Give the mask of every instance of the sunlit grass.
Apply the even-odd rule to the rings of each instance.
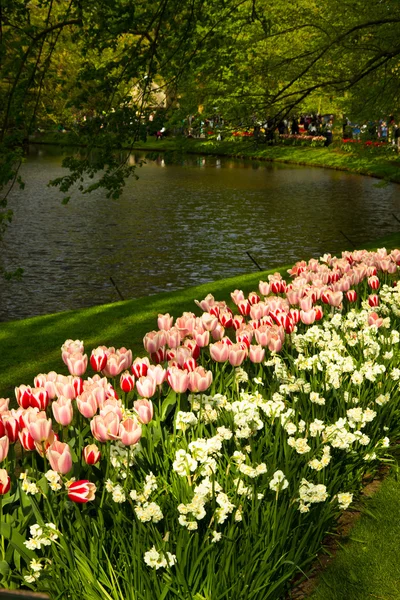
[[[363,501],[362,515],[350,532],[348,538],[341,540],[341,547],[331,565],[319,575],[317,589],[307,600],[400,600],[400,546],[399,542],[400,534],[400,482],[391,476],[384,481],[379,491],[371,498]]]

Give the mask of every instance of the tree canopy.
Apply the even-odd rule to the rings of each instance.
[[[78,142],[86,146],[86,151],[65,161],[70,170],[68,175],[53,182],[65,193],[64,201],[68,201],[68,191],[76,183],[83,193],[103,185],[111,197],[117,198],[133,169],[128,160],[130,146],[144,134],[149,115],[156,107],[162,92],[167,113],[181,119],[197,111],[199,105],[204,106],[204,114],[213,114],[216,110],[234,125],[268,117],[277,120],[302,110],[351,113],[355,118],[370,119],[397,113],[399,100],[400,41],[397,33],[400,20],[400,6],[397,0],[192,0],[97,0],[0,0],[0,229],[4,228],[13,216],[7,206],[7,197],[14,185],[24,185],[19,177],[19,168],[29,136],[40,127],[65,127],[76,132]]]

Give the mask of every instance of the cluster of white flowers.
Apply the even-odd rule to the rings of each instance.
[[[49,546],[54,541],[58,539],[59,535],[55,524],[50,522],[43,525],[35,524],[30,527],[30,532],[31,538],[23,543],[30,550],[36,550],[41,549],[42,546]]]
[[[28,472],[22,472],[19,477],[20,480],[22,480],[21,487],[22,491],[23,491],[27,494],[35,495],[36,494],[40,493],[40,490],[36,483],[31,481],[31,480],[28,476]]]
[[[314,484],[310,482],[303,478],[299,490],[299,508],[300,512],[308,512],[311,504],[323,502],[327,499],[328,495],[326,486],[322,484]]]
[[[155,502],[150,502],[149,500],[150,496],[158,487],[156,478],[152,472],[146,475],[142,493],[135,490],[131,490],[129,496],[136,504],[134,510],[137,517],[141,522],[151,522],[156,523],[163,519],[163,514],[159,505]]]
[[[277,470],[274,474],[272,479],[269,484],[270,489],[275,490],[278,494],[281,490],[282,491],[288,487],[289,483],[285,476],[285,475],[281,470]]]
[[[177,430],[185,431],[192,427],[196,426],[198,422],[198,418],[196,416],[193,412],[188,412],[178,411],[175,422],[175,426]]]
[[[314,470],[319,471],[323,469],[329,465],[331,460],[330,447],[329,445],[324,445],[323,447],[323,451],[321,459],[319,460],[316,458],[310,460],[308,464],[310,468]]]
[[[33,558],[30,562],[30,567],[31,571],[28,575],[24,575],[24,580],[28,583],[35,583],[37,579],[39,579],[42,569],[43,571],[44,566],[41,562],[34,559]]]
[[[176,556],[168,552],[158,552],[154,546],[144,554],[144,562],[151,568],[157,569],[171,567],[176,563]]]
[[[231,404],[226,406],[226,409],[232,412],[233,414],[235,430],[235,437],[239,439],[246,439],[251,437],[264,427],[264,424],[260,416],[259,410],[257,405],[258,395],[254,396],[247,393],[241,392],[240,395],[241,400],[235,401]]]
[[[351,503],[353,499],[353,494],[346,492],[342,493],[338,493],[337,496],[338,501],[340,509],[346,510]]]
[[[54,491],[59,491],[62,487],[61,482],[61,478],[60,474],[53,470],[48,470],[45,474],[45,476],[49,483],[50,488]]]

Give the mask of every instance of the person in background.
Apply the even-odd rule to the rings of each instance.
[[[333,125],[333,119],[328,119],[330,120],[326,123],[325,130],[324,134],[326,139],[325,142],[324,146],[328,146],[332,143],[333,139],[333,131],[332,133]]]

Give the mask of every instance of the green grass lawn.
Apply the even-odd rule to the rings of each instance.
[[[340,548],[330,565],[320,573],[316,580],[317,586],[315,592],[306,600],[400,600],[400,482],[392,475],[383,482],[378,492],[368,499],[361,501],[361,517],[355,524],[345,539],[340,539]]]

